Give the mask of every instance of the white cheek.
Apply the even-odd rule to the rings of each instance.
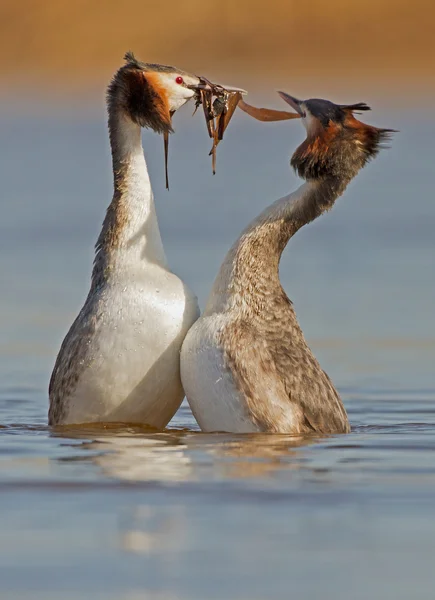
[[[315,124],[313,116],[308,112],[306,110],[306,117],[303,117],[302,121],[307,131],[309,131],[313,128]]]
[[[165,89],[168,95],[169,106],[170,110],[176,110],[185,104],[188,100],[194,96],[194,91],[187,88],[181,84],[176,83],[175,78],[177,76],[166,74],[160,74],[160,78],[161,82]]]
[[[171,110],[176,110],[182,106],[190,99],[194,96],[194,91],[186,88],[183,86],[176,84],[177,88],[168,90],[168,97]]]

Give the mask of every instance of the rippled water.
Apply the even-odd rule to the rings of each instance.
[[[4,143],[0,150],[1,199],[0,248],[0,596],[9,599],[196,599],[343,598],[428,599],[433,597],[435,541],[435,323],[433,152],[435,126],[428,117],[375,112],[371,122],[401,130],[388,151],[361,173],[331,213],[300,232],[290,244],[282,263],[281,276],[314,351],[340,390],[353,427],[351,435],[301,439],[287,436],[201,434],[185,404],[165,432],[123,427],[51,430],[46,425],[48,379],[59,343],[86,294],[92,261],[92,247],[110,197],[111,175],[103,114],[63,111],[39,118],[5,111],[0,120]],[[219,150],[217,176],[211,177],[207,141],[201,122],[178,119],[177,135],[171,141],[171,193],[164,190],[161,140],[149,133],[143,136],[157,197],[157,208],[169,261],[197,292],[202,305],[226,249],[247,222],[267,204],[298,184],[288,168],[288,155],[304,135],[298,123],[263,126],[239,117]]]

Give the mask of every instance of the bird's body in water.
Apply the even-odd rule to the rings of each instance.
[[[272,204],[246,228],[227,255],[213,286],[205,311],[189,332],[183,344],[181,356],[182,381],[190,406],[201,428],[206,431],[297,433],[348,433],[350,425],[342,402],[330,379],[322,369],[305,341],[291,302],[282,288],[279,278],[279,264],[281,255],[289,240],[300,228],[330,209],[352,179],[371,157],[375,156],[390,132],[361,123],[353,115],[354,110],[368,110],[367,105],[339,106],[325,100],[310,100],[303,102],[281,93],[282,97],[297,111],[307,129],[307,138],[292,156],[292,165],[306,182],[296,191]]]
[[[160,235],[151,186],[141,142],[141,127],[148,127],[159,133],[167,134],[172,131],[171,118],[173,113],[193,96],[199,79],[175,68],[141,63],[128,53],[125,65],[116,73],[108,89],[107,99],[114,178],[114,193],[97,244],[90,291],[84,305],[65,338],[59,352],[50,382],[49,393],[50,400],[49,421],[50,425],[103,421],[141,423],[163,428],[176,412],[184,396],[180,379],[179,354],[184,336],[199,314],[196,298],[181,280],[169,270]]]

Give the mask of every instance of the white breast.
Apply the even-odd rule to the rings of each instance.
[[[153,269],[147,268],[146,279],[142,277],[132,280],[130,273],[126,279],[104,289],[88,308],[88,317],[97,321],[96,329],[88,340],[81,342],[89,344],[85,360],[81,365],[78,382],[70,397],[63,399],[68,408],[64,423],[101,421],[138,422],[164,427],[179,407],[184,395],[180,381],[179,354],[185,335],[198,316],[198,309],[196,299],[176,276],[157,266]],[[78,329],[77,336],[84,334]]]
[[[222,431],[246,433],[259,431],[247,416],[245,399],[236,388],[231,372],[225,363],[223,350],[218,341],[218,334],[225,321],[225,315],[213,315],[198,320],[188,333],[183,344],[181,352],[181,378],[188,402],[197,421],[203,431]]]

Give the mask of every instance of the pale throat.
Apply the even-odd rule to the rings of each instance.
[[[119,228],[118,249],[122,251],[122,255],[128,254],[132,258],[146,258],[158,264],[166,266],[166,259],[163,248],[156,214],[152,189],[141,140],[141,128],[122,112],[119,111],[109,117],[109,123],[114,175],[114,197],[112,201],[112,205],[117,215],[117,224]]]
[[[303,225],[319,216],[330,206],[318,204],[318,194],[322,194],[322,188],[325,187],[325,192],[329,193],[328,184],[313,180],[304,182],[297,190],[281,198],[268,207],[250,223],[233,245],[228,253],[216,279],[204,314],[209,314],[249,303],[251,294],[257,300],[266,292],[269,297],[273,289],[275,295],[282,289],[279,278],[279,264],[282,252],[290,239]],[[330,203],[336,198],[330,198]]]

